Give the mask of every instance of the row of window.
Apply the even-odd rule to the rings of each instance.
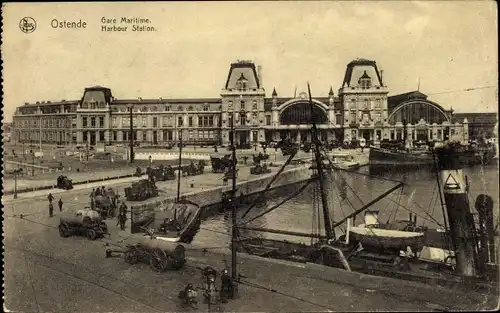
[[[356,102],[356,99],[351,99],[351,103],[349,107],[351,110],[356,109],[371,109],[370,103],[369,99],[363,99],[362,106],[358,108],[358,102]],[[375,101],[374,108],[376,109],[380,109],[382,105],[382,100],[380,99],[376,99]]]
[[[105,127],[104,118],[105,117],[100,117],[98,118],[99,124],[96,124],[96,117],[90,117],[90,125],[88,122],[89,118],[87,117],[82,117],[82,128],[88,128],[86,127],[95,128],[100,128]]]
[[[134,112],[155,112],[159,111],[157,106],[152,106],[150,110],[148,110],[148,107],[144,106],[140,107],[134,106],[133,109]],[[113,106],[111,111],[120,112],[128,112],[129,110],[130,109],[125,106],[121,107]],[[164,107],[164,111],[168,112],[173,111],[172,106],[168,105]],[[208,105],[203,105],[202,110],[203,111],[210,111],[210,106]],[[175,111],[184,111],[184,107],[182,105],[178,105]],[[192,106],[187,107],[187,111],[198,111]],[[221,107],[219,104],[219,109],[220,111]]]
[[[197,117],[197,127],[214,127],[214,116],[201,116],[195,117],[189,116],[187,120],[187,126],[191,127],[195,126],[194,122]],[[177,126],[181,127],[184,126],[184,116],[178,116],[176,125],[174,124],[174,120],[172,116],[164,116],[162,122],[163,127],[173,127]],[[145,117],[139,118],[142,124],[138,124],[138,117],[133,117],[133,125],[137,126],[148,127],[148,118],[144,116]],[[130,126],[130,117],[121,117],[122,127]],[[120,118],[115,116],[112,119],[112,127],[119,127]],[[158,117],[152,117],[152,127],[155,128],[159,127]]]
[[[70,135],[69,133],[65,132],[42,132],[42,141],[56,141],[60,140],[65,141]],[[32,141],[36,141],[40,140],[40,133],[38,132],[32,132],[30,137],[30,133],[26,132],[23,132],[19,134],[20,138],[20,140],[24,142],[32,140]]]
[[[152,133],[152,139],[148,140],[148,132],[143,132],[138,138],[138,132],[134,131],[134,140],[148,141],[172,141],[177,139],[174,139],[174,131],[170,130],[163,130],[161,133],[156,131]],[[217,133],[212,130],[210,131],[202,131],[190,130],[188,133],[189,140],[208,140],[215,139],[218,137]],[[131,132],[127,131],[122,132],[122,136],[121,140],[126,141],[130,140],[130,133]],[[113,131],[111,134],[111,141],[117,141],[121,139],[118,136],[118,131]],[[83,141],[87,141],[86,133],[84,133]],[[162,135],[162,137],[159,136]]]
[[[374,114],[374,118],[372,119],[371,115],[369,112],[365,112],[359,115],[359,122],[364,123],[368,123],[372,121],[373,119],[373,122],[381,122],[382,120],[382,113],[376,113]],[[357,118],[357,114],[355,113],[351,113],[350,118],[350,119],[352,123],[356,123],[358,119]],[[348,123],[349,121],[348,122],[347,118],[345,122]]]
[[[28,128],[31,127],[36,128],[41,126],[44,128],[63,128],[70,127],[70,121],[66,119],[44,119],[42,120],[30,120],[14,121],[14,127]]]
[[[240,110],[246,110],[246,102],[243,100],[241,100],[240,103]],[[258,108],[257,102],[258,101],[254,100],[252,102],[252,110],[257,110]],[[231,109],[233,108],[233,101],[228,101],[228,108]]]

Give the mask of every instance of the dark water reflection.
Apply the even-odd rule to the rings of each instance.
[[[331,220],[338,221],[394,186],[395,182],[384,180],[389,179],[397,181],[404,181],[407,185],[402,189],[397,190],[371,207],[379,211],[379,219],[384,222],[388,220],[401,219],[407,219],[410,211],[416,213],[418,217],[418,223],[431,227],[438,227],[443,224],[443,215],[437,187],[436,173],[427,169],[417,170],[404,170],[392,169],[388,171],[375,173],[381,178],[376,178],[344,172],[333,172],[326,183]],[[324,233],[322,212],[317,213],[321,203],[317,183],[311,183],[299,196],[295,197],[273,211],[248,224],[248,226],[283,230],[306,233],[310,233],[320,225],[320,232]],[[498,222],[498,197],[499,191],[498,176],[498,165],[485,167],[465,168],[464,172],[470,183],[470,201],[472,205],[477,196],[482,193],[491,195],[495,201],[494,216]],[[230,241],[230,224],[231,220],[229,214],[222,214],[210,217],[202,223],[202,228],[196,237],[194,241],[207,247],[227,246]],[[247,220],[266,210],[294,193],[302,185],[298,185],[281,191],[279,195],[270,196],[263,202],[255,206],[245,219]],[[242,237],[261,237],[309,243],[309,238],[241,230]],[[357,172],[364,174],[373,174],[367,166]],[[240,218],[248,206],[241,206],[238,212]],[[338,236],[343,233],[343,226],[335,230]],[[356,224],[363,223],[361,213],[356,220]]]

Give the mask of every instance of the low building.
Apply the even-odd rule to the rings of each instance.
[[[297,141],[311,141],[310,123],[312,116],[317,124],[320,139],[324,142],[357,140],[362,138],[375,143],[384,139],[402,139],[406,123],[407,137],[416,140],[442,140],[450,135],[459,135],[466,139],[468,135],[467,121],[462,120],[438,104],[428,100],[426,95],[418,91],[388,97],[389,90],[383,81],[382,72],[378,69],[375,61],[358,59],[348,63],[342,86],[336,97],[331,87],[327,97],[313,97],[311,109],[308,93],[302,92],[293,97],[280,97],[274,88],[271,97],[266,97],[260,72],[252,61],[239,61],[231,64],[225,84],[218,98],[177,99],[118,99],[113,96],[111,89],[100,86],[85,88],[81,100],[27,103],[17,108],[13,119],[15,140],[22,142],[35,142],[84,145],[128,143],[132,134],[134,140],[142,145],[158,145],[175,144],[182,137],[183,143],[201,145],[228,144],[232,121],[235,131],[235,143],[240,146],[250,146],[263,142],[275,141],[287,138]]]

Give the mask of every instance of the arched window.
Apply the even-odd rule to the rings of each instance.
[[[193,106],[189,106],[188,109],[188,111],[193,111],[193,109],[194,111]]]
[[[182,106],[178,106],[177,109],[177,111],[183,111],[183,110]]]
[[[300,102],[299,103],[295,103],[283,110],[280,115],[280,124],[284,125],[311,124],[311,111],[308,102]],[[320,124],[327,123],[328,119],[325,113],[316,103],[313,108],[314,115],[316,123]]]

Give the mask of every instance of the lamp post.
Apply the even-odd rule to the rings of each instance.
[[[129,105],[128,107],[129,111],[130,125],[130,139],[129,137],[130,143],[130,163],[134,163],[134,153],[133,149],[134,143],[134,139],[133,120],[133,105]]]
[[[32,149],[30,149],[30,153],[32,157],[32,176],[34,176],[34,162],[35,154]]]
[[[17,180],[18,174],[22,172],[23,170],[22,168],[18,168],[13,171],[14,173],[15,183],[14,190],[14,194],[13,198],[16,199],[18,198],[17,191]]]

